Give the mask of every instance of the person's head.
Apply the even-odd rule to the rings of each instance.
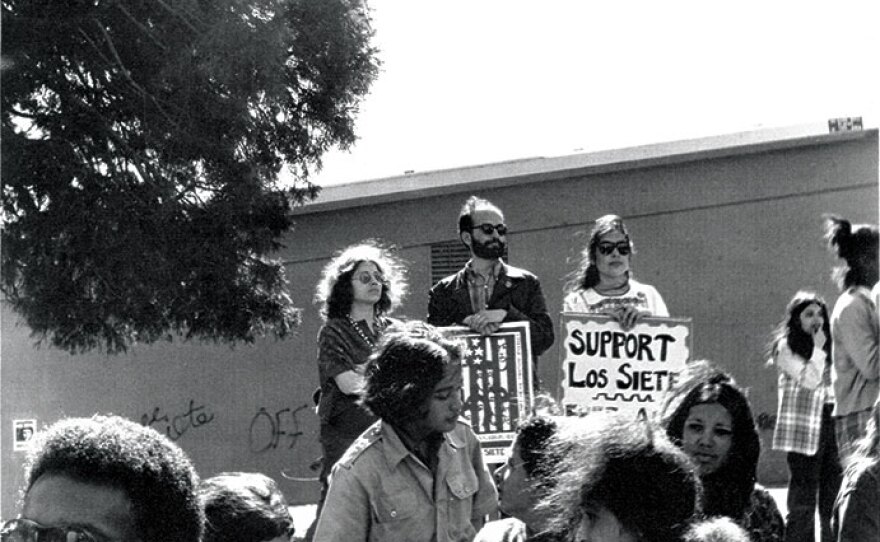
[[[683,542],[750,542],[750,538],[747,532],[728,517],[719,516],[703,520],[692,524],[683,538]]]
[[[222,473],[202,481],[199,488],[199,496],[204,508],[206,522],[203,542],[290,542],[293,534],[293,523],[286,499],[272,479],[260,473],[231,472]]]
[[[826,338],[830,339],[830,322],[828,316],[827,306],[823,298],[812,292],[804,291],[798,291],[787,305],[785,316],[777,328],[770,345],[772,355],[780,340],[785,340],[792,351],[805,359],[809,359],[811,355],[813,346],[813,336],[817,330],[822,330]],[[830,348],[831,340],[826,340],[824,347],[826,354],[830,354]]]
[[[666,398],[660,412],[660,420],[671,440],[680,447],[691,457],[703,482],[706,493],[705,506],[707,513],[721,511],[720,515],[739,517],[747,504],[755,483],[757,465],[760,453],[760,442],[748,399],[729,375],[708,362],[696,360],[682,374],[679,382]]]
[[[628,231],[621,217],[611,214],[600,217],[596,220],[590,232],[590,240],[582,252],[580,265],[574,276],[574,287],[584,289],[591,288],[599,284],[603,277],[609,278],[630,277],[630,271],[631,257],[634,251],[633,244]]]
[[[95,416],[91,418],[72,418],[61,420],[35,436],[36,442],[26,463],[26,487],[19,522],[16,527],[28,541],[26,534],[47,528],[74,529],[92,534],[95,540],[138,540],[142,542],[199,542],[203,528],[203,512],[197,497],[198,475],[186,454],[166,437],[153,429],[116,416]]]
[[[852,225],[848,220],[835,215],[825,215],[825,237],[831,250],[840,258],[845,261],[845,265],[835,269],[833,276],[842,290],[852,286],[864,286],[870,288],[878,281],[878,226],[871,224]]]
[[[576,540],[596,540],[622,542],[678,542],[700,509],[700,483],[692,463],[684,453],[670,442],[659,427],[645,419],[634,420],[618,416],[599,415],[583,417],[588,425],[583,431],[577,428],[578,423],[561,433],[555,444],[566,448],[558,470],[556,483],[542,506],[549,506],[554,513],[552,529],[561,534],[577,533]]]
[[[508,460],[495,471],[499,500],[499,509],[507,515],[521,520],[528,524],[533,524],[536,519],[536,505],[552,484],[554,471],[560,459],[559,455],[548,450],[548,446],[558,429],[558,422],[552,417],[538,415],[530,417],[518,426],[516,437],[511,447]]]
[[[425,435],[452,431],[462,410],[462,352],[460,343],[445,338],[438,329],[419,321],[412,321],[388,329],[378,347],[370,358],[366,372],[366,385],[362,401],[375,415],[394,426],[406,428],[413,433]]]
[[[385,247],[375,240],[369,240],[347,247],[337,254],[324,268],[316,290],[315,303],[320,304],[322,316],[326,318],[344,318],[350,314],[352,304],[356,302],[373,304],[376,315],[390,313],[397,307],[407,290],[404,267],[391,248]]]
[[[472,195],[462,207],[459,217],[459,237],[463,244],[467,246],[474,257],[490,260],[499,258],[504,255],[507,244],[507,227],[504,221],[504,216],[500,209],[489,201]]]

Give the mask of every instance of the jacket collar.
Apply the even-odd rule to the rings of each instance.
[[[418,458],[407,449],[402,440],[392,425],[384,421],[381,421],[381,427],[384,443],[383,450],[389,467],[394,468],[408,455],[412,455],[418,462]],[[445,443],[454,448],[459,449],[464,448],[466,444],[456,430],[454,430],[443,434]],[[438,453],[443,453],[443,445]]]

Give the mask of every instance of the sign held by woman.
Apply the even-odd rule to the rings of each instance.
[[[564,341],[560,351],[562,374],[562,404],[567,414],[580,414],[597,411],[613,411],[636,414],[643,409],[649,414],[653,414],[664,392],[675,385],[678,374],[683,370],[691,352],[691,318],[642,317],[633,327],[625,330],[611,317],[597,314],[562,313],[561,322]]]

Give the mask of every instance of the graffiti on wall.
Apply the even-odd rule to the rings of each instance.
[[[303,432],[300,427],[299,414],[308,408],[307,403],[294,408],[285,407],[274,411],[261,406],[251,419],[249,430],[249,444],[251,452],[260,453],[281,448],[288,450],[293,449]]]
[[[141,416],[141,424],[165,433],[170,439],[176,441],[190,430],[205,426],[214,420],[215,415],[205,405],[197,404],[194,399],[189,399],[187,408],[178,413],[169,413],[158,406],[153,409],[151,413],[146,413]]]

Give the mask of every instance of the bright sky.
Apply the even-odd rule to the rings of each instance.
[[[773,127],[821,122],[833,117],[862,116],[867,126],[877,127],[880,100],[880,33],[876,2],[747,0],[732,2],[693,1],[539,0],[369,0],[383,67],[359,113],[356,130],[360,140],[348,151],[333,150],[324,156],[324,169],[313,178],[319,186],[399,175],[407,170],[424,171],[530,157],[595,151]]]

